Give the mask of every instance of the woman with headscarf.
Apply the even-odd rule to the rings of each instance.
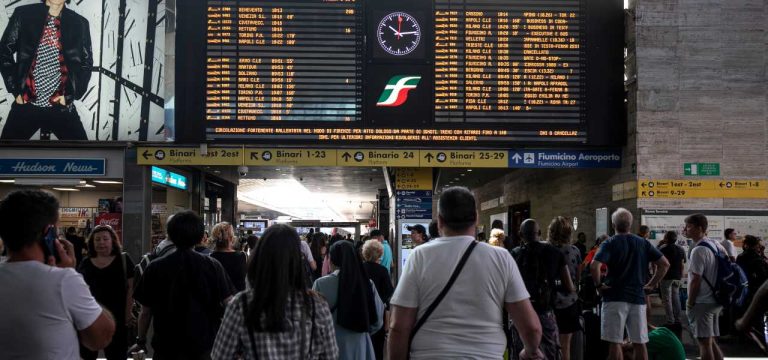
[[[370,336],[381,328],[383,323],[383,304],[372,282],[368,279],[362,263],[353,245],[347,241],[337,241],[330,248],[329,253],[332,273],[317,280],[314,284],[313,289],[325,297],[329,304],[334,321],[340,360],[376,360]]]

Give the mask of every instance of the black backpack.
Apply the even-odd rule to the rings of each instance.
[[[549,279],[547,272],[547,265],[542,263],[541,254],[546,245],[538,243],[529,244],[528,243],[521,246],[515,257],[525,285],[530,295],[530,301],[535,310],[540,311],[546,311],[551,310],[554,306],[556,295],[556,284]]]

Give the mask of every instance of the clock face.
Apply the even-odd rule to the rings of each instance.
[[[383,50],[392,55],[399,56],[403,56],[409,54],[417,48],[419,44],[421,36],[421,30],[420,26],[414,17],[404,12],[394,12],[384,17],[380,22],[377,29],[377,36],[379,44]]]

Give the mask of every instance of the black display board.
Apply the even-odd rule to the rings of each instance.
[[[322,145],[409,144],[420,147],[455,145],[474,147],[505,147],[530,144],[603,146],[624,144],[626,134],[623,81],[623,11],[620,3],[577,0],[409,0],[369,1],[339,0],[239,1],[193,0],[179,8],[177,47],[177,89],[177,141],[187,142],[282,143]]]

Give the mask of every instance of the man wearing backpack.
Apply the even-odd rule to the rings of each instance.
[[[707,218],[702,214],[692,214],[685,219],[684,235],[694,241],[690,257],[688,275],[689,283],[688,287],[687,316],[690,323],[690,329],[698,343],[699,353],[702,360],[723,359],[723,354],[714,338],[719,336],[719,317],[723,307],[716,299],[713,290],[718,281],[718,259],[715,253],[726,254],[725,250],[720,244],[706,237],[708,222]]]
[[[601,339],[609,342],[609,359],[622,359],[622,350],[625,328],[633,345],[636,359],[648,359],[646,344],[649,340],[647,328],[645,290],[656,288],[670,267],[669,263],[659,250],[646,240],[630,233],[633,220],[632,214],[624,208],[619,208],[612,214],[611,219],[616,235],[604,242],[595,256],[590,268],[595,287],[603,296],[601,320]],[[652,279],[648,281],[648,268],[650,262],[658,267]],[[600,271],[601,264],[606,264],[608,269],[605,281],[601,280]]]
[[[561,358],[558,326],[554,312],[557,291],[567,294],[575,292],[575,288],[572,282],[566,263],[566,259],[563,253],[551,244],[539,241],[540,231],[539,226],[534,219],[527,219],[521,225],[520,233],[521,245],[512,250],[512,255],[518,265],[525,286],[530,295],[530,301],[539,319],[542,329],[542,338],[539,348],[547,359],[557,360]],[[514,325],[512,329],[512,348],[510,359],[517,360],[519,352],[524,348],[519,329]]]

